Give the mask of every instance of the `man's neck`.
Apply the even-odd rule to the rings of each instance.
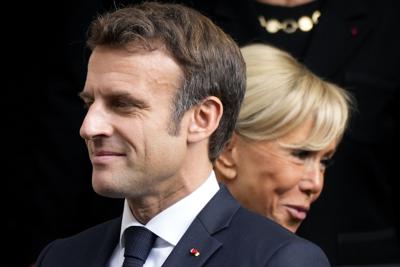
[[[191,190],[189,190],[183,185],[177,188],[175,187],[167,193],[164,191],[157,194],[148,195],[139,199],[128,198],[127,200],[131,211],[134,217],[141,223],[145,225],[150,220],[159,213],[191,193]]]
[[[255,0],[258,2],[264,4],[274,5],[279,6],[293,7],[309,3],[315,0]]]
[[[174,178],[166,179],[165,183],[156,185],[153,192],[136,198],[127,198],[131,211],[134,216],[140,223],[145,224],[159,213],[185,197],[197,189],[202,183],[206,181],[212,170],[212,164],[208,159],[208,157],[202,160],[195,156],[193,157],[187,157],[183,166],[184,166]]]

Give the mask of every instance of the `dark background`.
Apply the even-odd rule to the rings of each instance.
[[[79,137],[79,128],[85,113],[83,105],[77,95],[83,88],[89,51],[85,48],[86,30],[91,20],[98,14],[118,6],[136,2],[131,1],[87,0],[83,1],[73,0],[43,6],[39,3],[9,3],[4,6],[4,12],[10,12],[11,18],[3,18],[2,40],[3,46],[2,60],[6,85],[3,106],[6,115],[2,126],[5,150],[4,177],[6,181],[6,193],[3,200],[6,213],[5,245],[7,249],[5,266],[23,267],[32,264],[43,247],[52,240],[72,235],[98,223],[120,215],[122,211],[122,200],[107,199],[94,194],[91,185],[91,167],[83,140]],[[385,255],[388,249],[395,251],[398,245],[394,239],[393,244],[360,242],[364,246],[355,250],[347,238],[351,237],[351,229],[370,230],[369,219],[391,229],[399,229],[398,189],[400,177],[398,173],[399,155],[398,136],[373,136],[375,124],[364,123],[364,128],[357,127],[360,139],[345,138],[338,153],[342,154],[337,163],[367,171],[363,164],[374,153],[381,155],[386,177],[390,177],[390,181],[369,181],[372,173],[366,173],[357,180],[346,180],[339,184],[334,179],[342,174],[332,171],[320,200],[313,207],[310,222],[305,222],[299,234],[321,245],[330,257],[331,261],[338,263],[362,263],[358,259],[367,259],[372,255]],[[371,34],[366,37],[380,42],[370,53],[372,60],[364,59],[364,69],[379,70],[388,80],[375,80],[367,77],[354,75],[346,78],[347,86],[366,88],[370,85],[387,87],[394,92],[386,102],[379,102],[382,97],[378,91],[374,101],[361,100],[362,110],[371,115],[378,105],[386,105],[390,118],[382,118],[383,123],[395,126],[397,135],[399,124],[392,118],[399,118],[399,85],[400,67],[398,18],[390,19],[385,33],[378,39]],[[240,29],[240,25],[236,25],[221,14],[230,9],[243,10],[239,0],[228,8],[222,5],[218,8],[224,12],[215,12],[217,6],[225,1],[186,1],[211,17],[232,35],[229,29]],[[360,207],[350,213],[338,210],[348,204],[359,203]],[[334,248],[323,245],[330,242],[332,238],[343,241],[343,245]],[[373,211],[374,218],[366,217],[363,224],[356,223],[363,218],[363,210]],[[372,150],[362,137],[380,139],[377,146],[373,140]],[[341,189],[333,197],[327,188]],[[355,156],[353,149],[357,149],[361,156]],[[347,229],[341,236],[339,229]],[[382,167],[377,162],[376,171]],[[383,9],[375,9],[378,15]],[[400,14],[394,11],[389,14]],[[384,1],[382,5],[392,1]]]

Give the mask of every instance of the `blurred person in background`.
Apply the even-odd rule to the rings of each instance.
[[[233,136],[215,163],[217,178],[225,184],[234,196],[247,208],[274,220],[294,233],[306,217],[314,201],[318,199],[323,189],[325,170],[329,165],[346,127],[351,103],[350,96],[343,89],[322,80],[308,70],[287,53],[279,49],[263,44],[247,45],[241,49],[246,63],[247,85],[245,96]]]
[[[241,46],[254,42],[264,42],[275,46],[288,52],[318,76],[347,90],[354,96],[357,108],[337,150],[334,163],[326,174],[324,191],[296,233],[319,244],[327,254],[333,264],[337,265],[400,264],[400,232],[399,209],[400,195],[395,192],[400,186],[397,168],[398,137],[400,136],[400,113],[397,109],[400,105],[400,28],[395,26],[399,21],[400,10],[398,1],[390,0],[379,1],[367,0],[242,0],[235,1],[223,0],[212,0],[196,1],[186,1],[210,17]]]

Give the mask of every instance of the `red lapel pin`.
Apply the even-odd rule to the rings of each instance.
[[[197,256],[196,257],[200,255],[200,253],[196,248],[192,248],[190,251],[190,252],[193,256]]]

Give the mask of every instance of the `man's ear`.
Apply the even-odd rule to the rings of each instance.
[[[205,99],[199,104],[195,106],[191,115],[188,131],[188,143],[193,142],[193,143],[201,141],[210,137],[217,128],[223,113],[223,107],[222,103],[219,98],[214,96],[210,96]]]
[[[221,153],[214,163],[214,167],[217,177],[221,182],[228,183],[234,180],[237,176],[237,164],[235,155],[237,147],[237,136],[234,132],[232,136],[226,145]]]

